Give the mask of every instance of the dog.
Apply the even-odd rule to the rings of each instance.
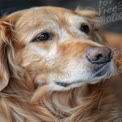
[[[106,120],[106,122],[111,122],[117,118],[117,116],[112,114],[109,110],[113,111],[114,105],[116,107],[114,95],[108,95],[108,86],[106,86],[107,79],[116,74],[116,67],[113,58],[113,54],[112,50],[104,45],[104,39],[101,34],[101,30],[95,26],[94,19],[97,16],[95,12],[85,10],[80,12],[57,7],[37,7],[15,12],[0,19],[0,92],[0,118],[1,122],[53,122],[57,121],[68,122],[102,122]]]

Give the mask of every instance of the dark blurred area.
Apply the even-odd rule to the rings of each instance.
[[[116,32],[118,33],[122,33],[122,0],[17,0],[0,0],[0,16],[7,15],[15,11],[19,10],[36,6],[58,6],[67,8],[71,9],[75,9],[77,6],[81,5],[83,8],[88,9],[96,10],[96,11],[104,16],[105,16],[104,22],[104,26],[102,27],[108,31]]]

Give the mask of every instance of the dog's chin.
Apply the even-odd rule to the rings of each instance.
[[[116,74],[116,68],[114,66],[113,62],[109,62],[111,63],[103,64],[98,66],[94,66],[94,69],[93,67],[91,73],[88,72],[88,76],[87,80],[83,81],[82,79],[78,81],[69,82],[55,81],[55,83],[56,87],[55,85],[56,90],[67,90],[78,87],[82,86],[86,84],[95,84],[99,82],[104,81],[104,80],[109,78]]]

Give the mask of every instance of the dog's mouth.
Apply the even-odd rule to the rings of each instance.
[[[81,81],[69,83],[65,82],[56,81],[55,83],[60,86],[64,87],[68,87],[72,85],[74,85],[80,83]]]
[[[107,64],[96,65],[93,69],[93,77],[99,77],[104,75],[108,72],[110,71],[110,63],[105,63]]]
[[[55,83],[60,86],[65,87],[67,87],[71,85],[73,83],[69,83],[56,81]]]
[[[94,67],[92,67],[92,71],[90,72],[92,72],[90,77],[87,79],[89,80],[83,81],[89,84],[100,82],[101,80],[106,79],[112,76],[113,76],[114,72],[113,70],[115,70],[111,67],[113,67],[110,61],[109,63],[98,65],[94,65]],[[64,81],[66,82],[59,81],[55,81],[55,84],[62,87],[66,88],[71,86],[75,86],[79,85],[83,83],[82,78],[81,80],[74,82],[68,82]]]

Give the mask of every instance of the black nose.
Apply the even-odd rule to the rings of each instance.
[[[112,50],[106,47],[91,47],[93,48],[89,48],[86,54],[86,56],[89,62],[93,64],[101,64],[110,62],[113,56]]]

